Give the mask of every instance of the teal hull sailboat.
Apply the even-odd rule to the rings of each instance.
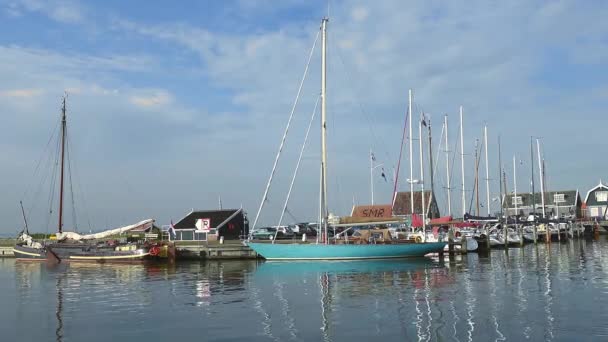
[[[431,253],[436,253],[442,251],[445,247],[446,243],[442,242],[424,243],[409,243],[354,245],[356,244],[298,244],[294,243],[286,244],[259,243],[249,242],[248,246],[261,256],[268,260],[333,260],[366,259],[402,258],[411,257],[421,257]]]
[[[415,257],[422,257],[428,254],[442,252],[445,247],[446,242],[433,242],[429,243],[413,240],[400,240],[393,241],[389,235],[381,239],[380,243],[376,243],[375,238],[359,238],[357,242],[332,240],[328,238],[329,214],[327,196],[327,164],[326,133],[327,127],[326,122],[326,56],[327,34],[326,30],[328,18],[323,18],[321,26],[322,39],[321,66],[322,70],[321,77],[321,166],[320,193],[320,223],[318,234],[323,237],[315,243],[275,243],[275,239],[270,243],[264,243],[248,241],[245,243],[258,254],[268,260],[338,260],[361,259],[377,259]],[[290,117],[272,172],[253,225],[255,229],[260,212],[266,200],[271,181],[289,128]],[[388,230],[372,230],[366,234],[374,234],[386,235]],[[282,211],[286,212],[287,201]],[[368,225],[363,222],[355,225]]]

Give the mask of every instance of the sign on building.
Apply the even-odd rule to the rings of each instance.
[[[208,218],[200,218],[199,220],[198,218],[195,224],[195,225],[198,231],[204,232],[207,233],[210,231],[210,219]]]

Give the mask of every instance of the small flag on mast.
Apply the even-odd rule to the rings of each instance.
[[[375,156],[373,152],[370,152],[371,157],[372,161],[376,161],[376,160]]]
[[[386,183],[387,181],[386,176],[384,170],[384,168],[382,168],[381,177],[383,177],[385,181]]]

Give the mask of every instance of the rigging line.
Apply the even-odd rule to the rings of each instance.
[[[298,103],[299,99],[308,71],[315,47],[319,37],[320,31],[319,29],[316,36],[312,47],[310,52],[303,76],[300,83],[296,98],[293,104],[291,111],[283,136],[277,153],[275,159],[264,193],[251,230],[255,230],[259,216],[267,199],[267,197],[272,181],[274,174],[275,174],[279,159],[284,146],[289,129]]]
[[[72,206],[72,217],[73,223],[72,221],[74,231],[78,232],[78,226],[77,221],[75,201],[74,196],[72,176],[72,168],[71,163],[72,165],[71,152],[70,154],[71,148],[70,137],[66,129],[66,143],[67,147],[66,152],[68,171],[68,178],[70,185],[70,194]]]
[[[55,194],[55,187],[57,179],[57,173],[60,156],[60,150],[61,138],[62,137],[58,136],[55,156],[51,174],[50,184],[50,188],[48,202],[49,209],[46,221],[45,228],[45,234],[49,233],[48,232],[50,221],[53,211],[53,206]]]
[[[52,163],[52,155],[49,148],[57,132],[57,128],[59,125],[59,121],[53,130],[51,135],[47,144],[43,150],[42,154],[38,160],[38,162],[32,175],[32,180],[36,178],[40,169],[40,166],[44,160],[44,167]],[[33,199],[28,207],[27,211],[29,215],[33,209],[35,205],[35,198],[37,198],[41,191],[48,176],[47,172],[44,177],[37,187],[34,193]],[[31,186],[27,186],[22,196],[22,200],[25,201],[31,189]]]
[[[469,212],[471,212],[473,200],[475,198],[476,190],[478,193],[478,181],[479,179],[478,174],[479,164],[482,152],[481,154],[480,152],[483,148],[483,141],[482,141],[478,150],[479,153],[477,153],[476,160],[476,177],[475,175],[473,190],[471,194],[471,198],[469,208]],[[481,214],[477,213],[475,214],[478,216]]]
[[[72,167],[74,167],[74,177],[76,181],[76,188],[77,190],[76,195],[79,196],[80,200],[84,209],[85,218],[86,218],[89,229],[90,230],[92,229],[91,226],[90,214],[88,208],[84,194],[82,184],[80,181],[79,173],[76,164]],[[71,148],[71,145],[67,147]]]
[[[368,112],[366,111],[362,102],[356,100],[363,98],[354,86],[352,88],[355,93],[356,102],[358,105],[360,111],[363,115],[368,124],[369,129],[373,139],[379,142],[382,147],[387,158],[387,160],[393,160],[393,158],[389,155],[387,145],[384,140],[375,133],[373,122],[370,117]],[[346,70],[346,66],[342,57],[341,51],[337,43],[334,47],[337,53],[339,59],[345,71]],[[348,80],[348,84],[352,85],[356,84],[348,72],[344,72]]]
[[[46,184],[50,177],[50,172],[45,172],[42,179],[33,195],[32,200],[29,204],[27,211],[28,215],[32,215],[31,214],[37,206],[38,202],[36,200],[41,194]],[[52,170],[53,164],[54,163],[53,154],[47,152],[44,162],[44,169]]]
[[[47,160],[43,156],[48,155],[46,152],[50,145],[53,140],[54,137],[61,122],[57,122],[53,129],[49,139],[47,143],[43,149],[41,155],[38,159],[38,161],[34,169],[34,171],[32,175],[33,180],[36,176],[40,166],[43,160]],[[25,199],[25,197],[31,188],[27,187],[22,196],[22,199]]]
[[[408,126],[407,126],[410,113],[409,112],[409,107],[406,111],[406,115],[403,132],[398,161],[397,165],[397,169],[395,173],[394,187],[393,194],[392,202],[392,206],[394,206],[394,204],[396,197],[398,185],[398,181],[400,170],[400,164],[401,164],[403,148],[405,144],[407,136],[407,130]]]
[[[316,112],[318,107],[320,96],[318,96],[312,114],[305,136],[296,165],[292,179],[289,188],[285,202],[280,216],[279,221],[277,226],[281,226],[283,219],[285,211],[286,212],[288,204],[294,184],[299,170],[299,168],[308,139],[309,134],[316,115]],[[276,239],[276,233],[275,236]]]

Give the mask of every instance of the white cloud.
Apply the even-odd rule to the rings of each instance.
[[[8,13],[14,16],[18,16],[22,15],[22,12],[36,12],[41,13],[58,22],[74,24],[82,22],[84,19],[84,14],[83,10],[75,1],[65,0],[55,0],[51,1],[47,0],[16,0],[8,3],[5,8]]]
[[[130,102],[137,106],[146,108],[153,107],[158,107],[163,106],[169,104],[173,101],[173,96],[167,92],[162,90],[160,91],[155,91],[151,94],[147,95],[134,95],[129,98]]]
[[[368,18],[369,12],[366,8],[362,7],[356,7],[352,9],[351,14],[352,17],[355,22],[361,22]]]
[[[11,89],[13,90],[8,90],[0,91],[0,96],[4,97],[21,98],[29,98],[40,95],[43,91],[40,89]]]

